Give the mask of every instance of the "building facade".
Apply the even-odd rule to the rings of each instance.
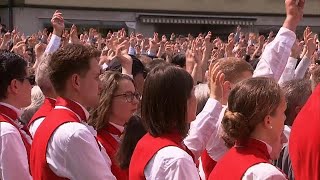
[[[0,5],[0,11],[1,23],[9,26],[14,26],[29,35],[39,30],[50,26],[50,19],[54,11],[58,9],[63,12],[67,28],[74,24],[76,24],[80,30],[86,30],[90,27],[94,27],[104,33],[122,28],[126,28],[129,32],[139,32],[149,36],[156,32],[169,35],[173,32],[180,34],[197,33],[211,31],[216,35],[224,36],[240,25],[244,31],[267,33],[272,30],[278,30],[281,26],[285,17],[284,0],[196,0],[135,0],[56,0],[1,0]],[[320,0],[308,0],[306,3],[304,20],[300,24],[298,31],[303,31],[305,26],[311,26],[315,32],[320,32]]]

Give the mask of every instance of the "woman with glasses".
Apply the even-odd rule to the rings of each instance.
[[[116,154],[119,148],[120,141],[121,141],[120,137],[124,130],[124,125],[128,122],[131,117],[137,110],[139,101],[141,96],[136,91],[133,81],[129,76],[116,72],[112,71],[108,71],[100,76],[102,90],[101,88],[100,98],[98,107],[91,112],[91,116],[89,120],[89,124],[93,126],[98,132],[97,137],[98,141],[101,143],[107,154],[110,159],[108,163],[110,165],[107,170],[115,176],[119,180],[128,179],[128,172],[120,169],[116,160]]]

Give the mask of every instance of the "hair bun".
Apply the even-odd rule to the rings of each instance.
[[[247,119],[242,113],[236,112],[232,112],[228,110],[227,110],[223,118],[222,123],[223,129],[224,131],[224,135],[223,139],[236,140],[243,140],[249,137],[251,132],[249,126],[249,124]]]

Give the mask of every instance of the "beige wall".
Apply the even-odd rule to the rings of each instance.
[[[33,5],[60,6],[80,7],[101,8],[110,8],[133,9],[157,10],[178,11],[185,11],[208,12],[221,12],[244,13],[267,13],[284,14],[284,0],[25,0],[25,4]],[[320,0],[307,0],[305,14],[316,14],[320,15]]]

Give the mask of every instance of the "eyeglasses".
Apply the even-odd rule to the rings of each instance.
[[[21,78],[16,78],[19,80],[24,81],[26,79],[29,81],[30,85],[35,85],[35,76],[34,75],[30,75],[32,76]]]
[[[128,92],[126,93],[125,93],[113,96],[114,97],[119,97],[121,96],[126,98],[126,102],[131,103],[134,99],[135,98],[140,101],[141,99],[141,95],[137,92],[131,93],[133,92]]]

